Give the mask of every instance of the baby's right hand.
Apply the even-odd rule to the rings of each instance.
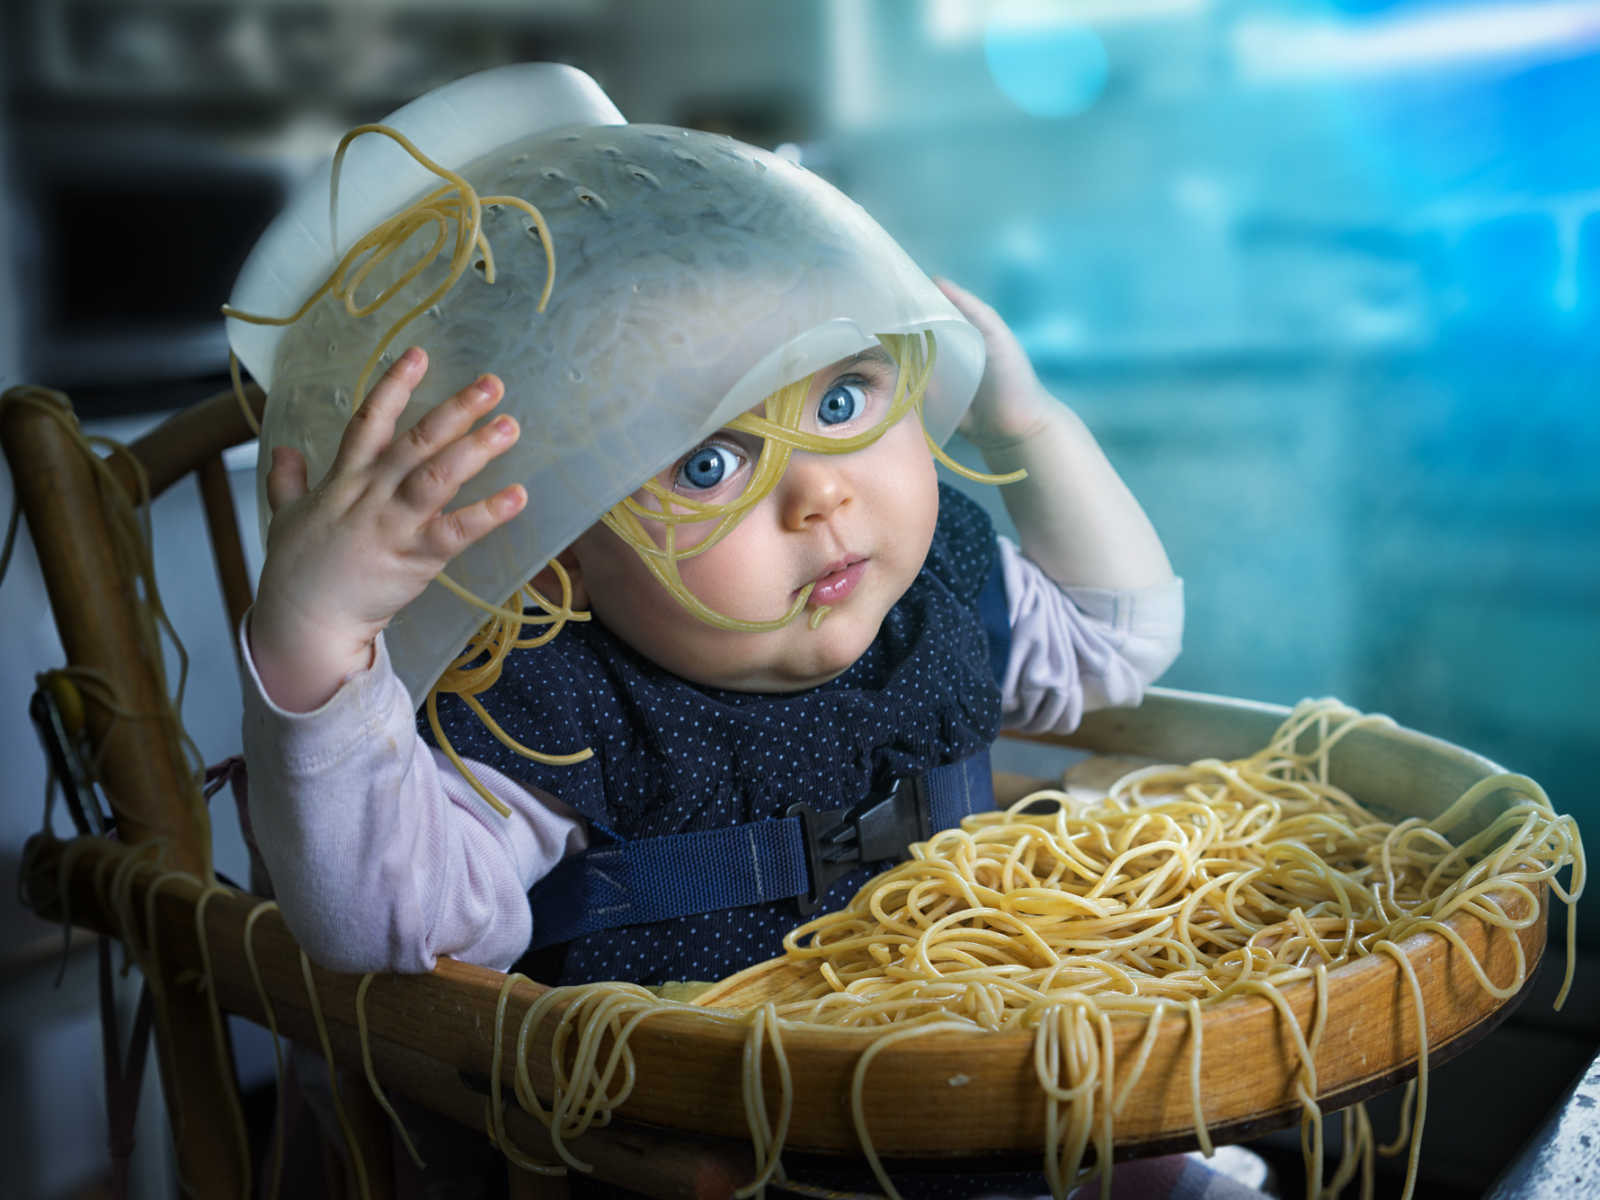
[[[445,513],[444,508],[464,485],[517,440],[517,422],[505,414],[475,429],[474,423],[497,404],[504,390],[497,377],[486,375],[434,408],[403,435],[395,437],[395,425],[427,367],[425,354],[414,346],[386,372],[351,419],[330,469],[315,489],[308,490],[305,460],[295,449],[277,447],[267,481],[267,497],[273,515],[256,603],[249,620],[249,644],[259,677],[270,699],[288,711],[310,711],[326,702],[348,676],[371,665],[375,636],[461,551],[516,515],[527,503],[524,488],[513,484],[481,501]]]

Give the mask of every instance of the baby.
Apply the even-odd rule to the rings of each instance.
[[[250,673],[244,725],[254,831],[285,918],[313,959],[340,970],[428,971],[441,954],[557,982],[716,979],[774,954],[803,911],[840,904],[891,853],[862,827],[860,852],[835,870],[818,851],[820,830],[857,805],[892,811],[904,841],[967,812],[998,729],[1071,730],[1089,707],[1133,704],[1179,651],[1182,594],[1156,533],[1079,418],[1044,389],[1012,333],[989,307],[947,281],[935,288],[899,258],[852,285],[894,301],[867,313],[825,282],[831,240],[893,245],[857,208],[780,247],[739,302],[700,296],[709,270],[743,281],[746,265],[725,239],[792,169],[733,142],[727,166],[700,142],[644,132],[697,171],[725,171],[747,207],[696,200],[716,256],[683,263],[664,321],[694,321],[717,354],[698,356],[670,332],[651,344],[660,378],[701,399],[715,424],[613,446],[618,461],[650,463],[558,543],[512,568],[590,619],[568,620],[548,643],[512,649],[478,713],[459,695],[437,698],[438,728],[416,718],[418,682],[396,671],[389,651],[425,642],[396,616],[416,612],[439,575],[542,515],[540,475],[505,466],[558,440],[596,367],[529,377],[510,364],[438,400],[441,363],[413,345],[376,380],[321,463],[271,437],[264,492],[272,517],[257,600],[243,631]],[[580,179],[573,213],[613,239],[602,256],[547,211],[556,258],[551,329],[560,329],[562,289],[580,318],[585,262],[678,235],[665,217],[628,241],[618,192]],[[937,443],[955,422],[996,474],[1027,473],[1002,489],[1021,544],[997,536],[980,507],[936,478]],[[597,143],[597,155],[627,159],[645,212],[664,203],[666,169],[620,126]],[[637,282],[601,310],[621,321],[644,291]],[[849,203],[809,176],[800,185],[823,206]],[[455,326],[451,364],[474,348],[469,321]],[[811,307],[763,303],[778,288],[798,289]],[[982,336],[962,384],[965,321]],[[588,482],[568,463],[562,496]],[[757,243],[772,232],[751,215],[748,227]],[[714,356],[716,382],[692,382]],[[886,322],[886,311],[937,314]],[[564,275],[566,248],[583,260]]]

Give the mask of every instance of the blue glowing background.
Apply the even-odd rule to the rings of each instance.
[[[1022,335],[1045,379],[1087,419],[1160,528],[1188,590],[1186,651],[1164,683],[1280,702],[1327,693],[1468,746],[1544,783],[1559,807],[1600,828],[1600,743],[1592,708],[1600,645],[1600,354],[1600,162],[1592,119],[1600,100],[1600,5],[1440,3],[997,5],[988,24],[953,6],[865,6],[854,32],[872,49],[867,83],[846,76],[846,118],[824,143],[828,168],[922,260],[987,296]]]

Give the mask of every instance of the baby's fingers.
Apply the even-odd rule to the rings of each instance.
[[[1013,331],[996,310],[980,298],[943,277],[935,279],[936,285],[983,335],[988,355],[986,376],[1004,389],[1034,385],[1036,378],[1032,365]]]
[[[304,457],[300,452],[289,447],[280,446],[274,448],[270,467],[266,482],[266,492],[270,512],[275,514],[286,505],[300,498],[307,490],[307,471]]]
[[[934,281],[940,289],[973,325],[979,329],[989,344],[992,352],[998,347],[1006,352],[1022,353],[1014,334],[999,313],[983,300],[946,278],[940,277]]]
[[[521,512],[526,503],[527,495],[522,485],[512,484],[484,500],[436,516],[422,531],[425,551],[441,561],[447,561]]]
[[[331,471],[361,469],[375,460],[392,442],[396,425],[408,402],[414,389],[427,372],[427,356],[419,346],[408,349],[379,379],[353,414],[342,438]]]
[[[447,453],[465,437],[475,421],[496,405],[504,394],[504,386],[496,376],[486,374],[428,411],[395,442],[385,456],[385,466],[398,474],[407,472],[443,453]]]
[[[516,420],[502,414],[483,426],[458,435],[431,456],[408,471],[398,484],[396,495],[405,505],[424,518],[437,514],[453,497],[462,486],[477,475],[488,462],[514,444],[519,433]]]

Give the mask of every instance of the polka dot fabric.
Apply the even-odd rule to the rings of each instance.
[[[744,693],[691,684],[644,660],[596,621],[572,624],[545,647],[513,652],[485,705],[513,739],[552,753],[592,746],[594,757],[576,766],[547,766],[522,759],[492,737],[458,699],[441,697],[441,723],[458,751],[563,800],[590,822],[592,840],[657,836],[784,816],[789,805],[803,800],[822,810],[856,802],[901,776],[965,758],[989,746],[999,727],[999,694],[976,601],[996,564],[996,536],[983,510],[951,488],[941,486],[939,520],[927,562],[861,659],[829,683],[799,694]],[[558,983],[616,979],[644,983],[718,979],[779,952],[783,935],[799,920],[792,900],[602,931],[569,944]],[[826,907],[841,906],[876,868],[865,867],[837,881],[823,900]]]

